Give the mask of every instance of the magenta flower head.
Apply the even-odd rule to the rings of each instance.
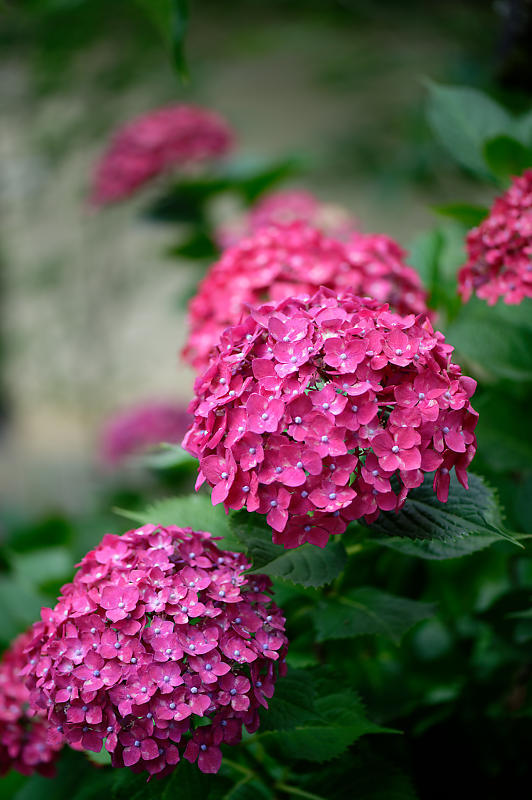
[[[321,202],[313,193],[303,190],[280,190],[267,193],[260,198],[247,214],[233,222],[223,226],[217,231],[217,238],[221,247],[226,248],[235,244],[245,236],[249,236],[261,228],[273,225],[286,225],[298,221],[305,222],[336,238],[345,239],[358,227],[358,221],[342,206]]]
[[[522,176],[514,178],[509,190],[496,199],[488,217],[477,227],[471,230],[467,237],[467,250],[468,260],[458,273],[459,291],[464,301],[468,301],[474,292],[493,306],[501,296],[506,304],[519,304],[523,299],[532,297],[532,169],[528,169]]]
[[[282,613],[271,601],[268,577],[243,574],[250,565],[242,555],[220,550],[209,533],[174,527],[163,528],[148,525],[120,536],[107,534],[99,546],[84,557],[72,583],[65,585],[55,609],[43,609],[41,622],[35,623],[25,671],[33,709],[49,718],[51,743],[67,742],[74,748],[99,752],[103,745],[111,754],[113,765],[164,776],[183,758],[196,762],[202,772],[218,772],[221,761],[220,743],[235,744],[240,741],[243,724],[252,733],[259,725],[258,710],[272,696],[277,675],[284,674],[287,643]]]
[[[225,155],[232,147],[234,139],[232,132],[226,121],[213,111],[189,105],[175,105],[151,111],[129,122],[116,132],[108,148],[95,167],[90,201],[95,205],[102,206],[121,201],[134,193],[143,185],[155,177],[178,168],[217,159]]]
[[[190,416],[183,407],[176,403],[153,401],[123,410],[108,419],[103,427],[100,448],[102,461],[109,466],[115,466],[132,456],[140,454],[162,443],[178,444],[182,439],[190,423]]]
[[[28,711],[30,693],[25,685],[22,670],[27,664],[25,649],[32,640],[32,633],[28,631],[18,637],[4,654],[0,663],[0,774],[4,774],[12,768],[25,775],[38,772],[48,777],[54,774],[54,762],[62,745],[54,741],[48,741],[49,724],[44,713],[40,712],[35,716],[31,716]]]
[[[267,300],[279,301],[294,295],[313,295],[321,285],[342,292],[349,288],[359,295],[375,297],[382,302],[390,302],[399,313],[420,313],[426,310],[426,296],[416,272],[403,262],[404,252],[388,237],[377,235],[352,234],[346,243],[327,235],[303,222],[297,221],[284,225],[273,225],[259,230],[225,251],[220,260],[212,266],[200,285],[198,293],[190,302],[188,318],[190,333],[183,354],[184,359],[200,371],[208,365],[211,350],[217,343],[225,328],[238,324],[249,306],[255,306]]]
[[[399,510],[411,489],[422,484],[426,472],[434,472],[434,487],[440,501],[447,501],[450,470],[454,467],[459,481],[467,488],[467,469],[476,450],[475,428],[478,416],[469,403],[477,382],[462,375],[459,367],[451,361],[452,348],[433,327],[425,314],[400,316],[374,300],[362,299],[347,291],[343,296],[323,287],[312,298],[292,298],[251,309],[244,322],[225,331],[209,367],[195,382],[196,397],[189,408],[195,420],[182,445],[200,460],[197,488],[206,481],[212,488],[212,503],[223,502],[227,510],[244,508],[266,515],[275,542],[291,548],[308,541],[323,547],[331,534],[344,532],[348,521],[363,517],[372,522],[382,510]]]

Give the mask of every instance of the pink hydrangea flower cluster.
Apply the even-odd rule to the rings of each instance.
[[[467,237],[467,249],[468,261],[460,270],[458,275],[459,291],[464,301],[468,301],[474,292],[493,306],[501,296],[506,304],[518,304],[525,298],[532,298],[532,168],[521,176],[514,179],[508,191],[496,199],[488,217],[477,227],[471,230]]]
[[[4,774],[13,768],[26,776],[36,771],[50,777],[54,772],[54,763],[61,745],[55,742],[50,743],[47,739],[49,724],[44,714],[30,716],[28,712],[30,695],[21,673],[27,662],[24,651],[33,638],[30,630],[16,638],[12,645],[4,654],[0,663],[0,774]]]
[[[224,252],[220,260],[211,267],[189,305],[188,319],[190,334],[182,356],[199,371],[209,363],[210,354],[226,327],[237,324],[250,306],[255,306],[268,300],[278,301],[297,294],[312,295],[322,284],[338,292],[350,288],[357,294],[375,297],[382,302],[390,302],[399,313],[420,313],[426,310],[426,295],[416,272],[403,262],[404,253],[394,241],[383,235],[353,234],[346,243],[327,236],[312,226],[297,221],[286,225],[273,225],[259,230]]]
[[[182,757],[197,764],[202,772],[217,772],[221,761],[221,743],[238,744],[243,724],[252,733],[259,725],[258,709],[273,695],[277,674],[284,672],[287,641],[284,631],[284,617],[270,599],[270,582],[268,577],[242,574],[250,565],[243,555],[220,550],[209,533],[179,528],[148,525],[120,536],[107,534],[98,546],[84,557],[72,583],[65,585],[55,609],[42,609],[42,621],[35,624],[26,670],[33,708],[47,713],[51,726],[53,744],[65,741],[75,748],[99,752],[104,744],[115,766],[162,775],[172,770]]]
[[[225,331],[209,367],[195,382],[196,397],[189,408],[196,418],[182,445],[200,460],[197,488],[206,481],[212,488],[212,504],[224,503],[226,509],[245,509],[266,515],[275,542],[291,548],[308,541],[323,547],[331,534],[342,533],[349,521],[363,517],[372,522],[382,510],[399,510],[411,489],[422,484],[425,473],[435,471],[434,488],[440,501],[446,501],[452,467],[461,483],[467,487],[467,469],[476,450],[475,428],[478,416],[469,403],[477,382],[461,374],[460,367],[451,361],[452,348],[424,315],[399,316],[374,300],[358,298],[348,290],[343,296],[323,287],[311,298],[292,298],[254,308],[242,323]]]
[[[226,154],[232,147],[234,136],[226,121],[213,111],[189,105],[175,105],[151,111],[127,123],[116,132],[109,147],[97,164],[94,172],[91,201],[95,205],[101,206],[120,201],[128,197],[149,180],[176,167],[218,158]]]
[[[241,218],[219,228],[217,232],[217,239],[220,245],[224,249],[235,244],[241,239],[264,227],[272,225],[285,225],[297,221],[305,222],[334,237],[344,239],[358,228],[358,221],[342,206],[320,202],[313,193],[303,190],[280,190],[267,193],[256,202],[249,212]]]
[[[131,456],[142,453],[162,443],[179,444],[191,422],[190,416],[181,405],[168,402],[152,401],[119,412],[108,420],[103,427],[101,438],[101,457],[103,462],[111,466],[116,466]]]

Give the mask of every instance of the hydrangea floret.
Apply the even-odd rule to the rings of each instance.
[[[109,146],[95,167],[90,201],[97,206],[108,205],[128,198],[147,182],[156,176],[174,169],[221,158],[232,148],[234,137],[232,130],[224,119],[213,111],[190,105],[181,104],[153,110],[132,120],[117,130]]]
[[[305,190],[286,189],[265,193],[252,207],[248,213],[237,219],[220,227],[216,233],[217,240],[223,249],[235,244],[241,239],[264,227],[272,225],[286,225],[296,221],[305,222],[336,238],[345,239],[359,227],[358,222],[346,209],[339,205],[321,202],[313,193]]]
[[[398,315],[376,301],[322,288],[310,298],[293,298],[252,308],[244,322],[225,331],[209,367],[195,382],[196,395],[189,408],[195,420],[182,445],[199,459],[198,489],[205,481],[212,487],[212,504],[224,503],[226,510],[244,508],[266,515],[275,542],[291,548],[308,541],[323,547],[331,534],[342,533],[349,521],[364,517],[371,523],[381,511],[401,509],[410,489],[420,486],[426,473],[434,472],[434,488],[440,501],[446,501],[453,467],[460,482],[467,488],[467,470],[476,450],[475,428],[478,416],[469,403],[477,382],[461,374],[460,367],[451,361],[452,348],[441,333],[434,330],[426,315]]]
[[[48,715],[51,727],[51,745],[67,742],[75,748],[99,752],[103,745],[111,754],[113,765],[160,776],[170,772],[183,756],[204,772],[217,772],[222,760],[220,745],[240,742],[243,724],[251,733],[259,726],[259,710],[272,696],[277,675],[284,672],[287,643],[282,613],[271,601],[271,583],[266,576],[243,574],[250,565],[243,555],[220,550],[210,533],[183,528],[148,525],[120,536],[108,534],[96,548],[84,557],[72,582],[64,586],[55,609],[42,609],[42,620],[34,625],[33,639],[28,649],[27,679],[33,708]]]
[[[25,649],[31,641],[33,635],[29,631],[17,637],[8,650],[4,653],[0,662],[0,774],[5,774],[12,768],[25,775],[37,772],[48,777],[54,775],[54,764],[62,744],[48,739],[49,723],[44,712],[32,717],[29,712],[29,701],[30,695],[21,673],[27,662]]]
[[[184,359],[199,371],[207,366],[212,348],[216,345],[225,328],[238,324],[249,307],[270,300],[279,301],[298,294],[312,295],[322,284],[338,292],[350,288],[359,295],[372,297],[383,303],[388,301],[398,313],[420,313],[426,311],[426,295],[416,271],[404,263],[405,254],[393,240],[383,235],[353,234],[344,242],[327,235],[300,220],[284,225],[272,225],[262,228],[225,251],[219,261],[212,265],[189,305],[188,315],[189,337],[183,352]]]
[[[459,291],[464,301],[468,301],[474,292],[493,306],[501,296],[506,304],[520,304],[523,299],[532,297],[532,169],[528,169],[522,176],[514,178],[509,190],[496,199],[488,216],[480,225],[469,232],[466,245],[468,261],[460,270],[458,275]]]
[[[117,412],[106,421],[102,429],[100,449],[102,462],[110,466],[116,466],[132,456],[140,454],[161,443],[179,444],[192,420],[183,406],[176,403],[161,401],[149,401]]]

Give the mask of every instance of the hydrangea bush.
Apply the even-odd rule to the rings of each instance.
[[[91,797],[215,800],[303,798],[310,800],[369,800],[369,796],[435,800],[464,792],[462,774],[474,774],[476,794],[487,798],[529,794],[532,703],[530,605],[532,574],[529,546],[532,441],[525,421],[532,380],[532,339],[529,316],[531,147],[529,118],[517,119],[478,91],[431,85],[430,122],[444,145],[471,174],[505,187],[508,176],[526,169],[495,202],[492,212],[460,203],[438,209],[454,220],[417,239],[409,256],[426,283],[431,301],[401,247],[386,235],[360,233],[353,218],[303,192],[266,193],[285,173],[284,166],[237,162],[193,178],[187,167],[223,156],[234,135],[218,116],[191,106],[168,107],[141,117],[120,131],[95,172],[93,203],[102,205],[124,199],[157,175],[179,173],[148,216],[189,225],[171,254],[204,260],[213,256],[214,198],[230,192],[251,207],[248,215],[218,233],[225,252],[209,270],[191,303],[186,359],[199,370],[185,447],[199,460],[198,492],[187,495],[188,468],[166,475],[178,495],[164,499],[157,484],[128,491],[129,508],[113,510],[142,526],[121,536],[109,534],[83,558],[73,579],[69,566],[101,537],[101,508],[88,515],[80,509],[71,523],[57,514],[32,527],[18,524],[10,509],[0,517],[1,639],[4,645],[41,613],[41,620],[8,648],[0,665],[0,772],[16,768],[0,785],[0,800],[86,800]],[[104,435],[106,458],[116,464],[127,454],[181,434],[185,418],[179,409],[156,404],[139,407],[111,422]],[[171,448],[151,469],[190,462],[178,447]],[[186,3],[171,4],[173,29],[184,34],[178,18]],[[478,378],[479,438],[477,451],[475,382],[457,364]],[[487,303],[461,303],[457,289],[466,301],[474,291]],[[459,271],[464,241],[468,249],[468,263]],[[432,327],[435,312],[445,335]],[[47,780],[58,760],[58,777]]]
[[[241,239],[252,234],[262,228],[274,225],[286,225],[296,221],[305,222],[336,238],[344,239],[359,228],[358,221],[344,208],[338,205],[322,203],[311,192],[303,190],[279,190],[268,192],[260,197],[247,214],[240,219],[235,220],[220,227],[217,232],[216,237],[220,245],[224,249],[235,244]]]
[[[381,510],[397,510],[403,506],[410,489],[420,486],[426,472],[434,473],[434,488],[441,502],[447,499],[451,469],[455,468],[459,481],[467,487],[467,470],[476,450],[475,426],[478,418],[469,401],[477,383],[451,361],[452,348],[424,315],[399,316],[377,301],[360,299],[349,291],[340,295],[323,288],[309,298],[293,298],[252,308],[243,323],[225,331],[209,367],[195,382],[196,397],[190,408],[195,420],[184,441],[184,448],[199,458],[198,488],[206,481],[213,487],[212,502],[267,515],[274,541],[293,548],[307,541],[324,547],[331,534],[342,533],[349,521],[363,517],[373,521]]]
[[[251,732],[259,726],[259,708],[272,696],[278,673],[283,674],[287,644],[282,613],[271,601],[268,577],[242,574],[250,565],[242,555],[220,550],[209,533],[174,527],[163,528],[149,525],[121,536],[106,535],[99,546],[85,556],[72,582],[64,587],[55,609],[43,609],[41,623],[36,623],[27,649],[29,662],[25,670],[31,692],[31,704],[38,714],[47,716],[55,733],[50,741],[56,750],[64,741],[74,748],[99,752],[103,745],[112,754],[112,765],[164,776],[183,758],[196,763],[202,772],[217,772],[221,762],[220,743],[238,744],[243,725]]]
[[[474,292],[492,306],[500,297],[508,304],[519,304],[523,299],[532,297],[532,169],[528,169],[522,176],[514,178],[509,189],[496,199],[487,218],[468,233],[466,245],[468,260],[458,273],[459,291],[464,301],[468,301]]]
[[[54,775],[54,764],[62,745],[49,736],[49,725],[45,712],[39,711],[33,716],[29,711],[29,692],[25,685],[23,671],[27,665],[26,649],[32,640],[32,635],[30,630],[18,636],[7,651],[3,654],[0,664],[0,774],[4,774],[12,768],[25,775],[37,772],[46,776]]]
[[[162,443],[176,444],[180,442],[190,424],[190,417],[182,406],[176,403],[151,401],[118,412],[106,421],[101,432],[100,453],[103,463],[115,467],[131,456],[142,453],[149,449]]]
[[[95,167],[91,193],[91,202],[98,207],[125,200],[154,177],[181,168],[222,157],[230,150],[233,144],[233,133],[225,120],[213,111],[190,105],[179,104],[151,111],[127,123],[115,133],[108,148]]]
[[[284,225],[272,225],[258,230],[224,252],[220,260],[212,265],[189,305],[188,322],[190,331],[183,357],[198,370],[205,368],[211,351],[226,327],[236,325],[248,312],[248,308],[269,300],[278,301],[297,294],[313,294],[322,284],[338,292],[349,288],[359,295],[372,297],[382,302],[389,302],[398,313],[420,313],[427,310],[425,293],[418,274],[404,262],[405,253],[396,242],[384,235],[352,233],[345,242],[326,235],[316,228],[298,220]]]

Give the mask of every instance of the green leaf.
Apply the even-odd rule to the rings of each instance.
[[[173,62],[176,70],[183,83],[188,81],[188,70],[185,53],[185,41],[188,29],[189,15],[188,0],[171,0],[171,32]]]
[[[362,704],[356,694],[348,689],[337,693],[318,696],[314,703],[314,709],[319,718],[315,721],[302,722],[288,730],[264,731],[257,736],[265,745],[272,744],[281,751],[284,757],[322,762],[335,758],[345,751],[348,747],[363,735],[373,733],[386,733],[395,732],[377,725],[367,718]]]
[[[440,230],[436,229],[420,235],[409,245],[409,262],[418,273],[427,289],[432,293],[438,281],[438,265],[444,243],[444,238]]]
[[[15,571],[22,580],[30,581],[33,586],[41,587],[47,583],[59,580],[64,581],[71,578],[74,567],[70,551],[63,547],[51,547],[20,554],[12,554],[12,564]]]
[[[418,797],[412,786],[412,782],[397,764],[388,760],[374,748],[370,749],[367,742],[365,748],[356,748],[357,752],[346,754],[343,758],[327,767],[321,767],[318,774],[305,774],[306,783],[312,790],[323,794],[330,800],[402,800],[417,800]]]
[[[234,536],[241,543],[242,547],[252,560],[254,568],[259,570],[263,566],[275,560],[286,552],[283,547],[272,542],[272,530],[268,525],[264,516],[249,512],[245,509],[229,515],[229,527]]]
[[[532,429],[528,426],[523,426],[523,420],[527,418],[530,403],[525,396],[520,401],[508,393],[504,384],[498,384],[482,392],[473,404],[480,415],[476,431],[478,442],[477,459],[481,459],[484,465],[490,472],[505,473],[526,473],[532,463]]]
[[[463,225],[450,221],[427,233],[424,233],[414,239],[409,246],[410,253],[409,261],[420,274],[425,285],[429,292],[429,305],[433,308],[444,308],[452,319],[461,306],[461,302],[456,290],[456,271],[464,261],[464,252],[463,248],[464,236]]]
[[[183,258],[202,261],[209,260],[214,260],[219,256],[219,251],[209,232],[200,226],[196,226],[195,230],[186,238],[170,248],[167,254],[175,258]]]
[[[100,767],[105,766],[111,766],[111,756],[109,752],[103,746],[100,752],[88,751],[83,751],[88,760],[94,764]]]
[[[472,300],[461,309],[459,316],[448,328],[446,334],[447,341],[454,345],[458,353],[466,357],[473,367],[477,364],[479,373],[490,375],[496,378],[505,378],[516,381],[528,382],[532,381],[532,328],[530,324],[532,303],[526,300],[519,306],[506,307],[501,303],[491,307],[481,300]]]
[[[258,569],[253,570],[276,578],[280,578],[305,587],[318,587],[333,582],[343,570],[347,561],[347,556],[344,545],[338,541],[332,541],[323,548],[319,548],[311,544],[306,544],[300,547],[286,551],[270,562]]]
[[[184,48],[188,25],[188,0],[136,0],[136,3],[140,6],[157,29],[167,45],[171,50],[173,64],[180,78],[185,82],[188,78],[188,74]]]
[[[318,587],[331,582],[341,573],[345,566],[347,557],[343,544],[338,541],[331,541],[323,548],[319,548],[314,545],[306,544],[294,549],[287,550],[271,541],[272,532],[263,517],[244,511],[231,515],[230,524],[235,535],[242,544],[253,562],[253,572],[265,574],[275,578],[280,578],[305,587]]]
[[[483,150],[485,161],[491,171],[497,176],[505,180],[509,180],[513,176],[520,175],[526,168],[532,165],[532,150],[513,138],[507,135],[500,135],[485,142]]]
[[[377,535],[377,543],[410,555],[431,559],[453,558],[475,552],[503,539],[512,539],[502,527],[500,513],[495,495],[479,476],[469,473],[469,490],[464,489],[452,473],[448,502],[441,504],[432,488],[432,475],[426,476],[423,485],[410,491],[404,508],[397,513],[385,512],[369,527],[371,533]]]
[[[235,784],[227,793],[223,795],[223,800],[269,800],[273,796],[266,788],[262,782],[252,776],[244,777]]]
[[[463,224],[469,228],[476,227],[487,215],[489,210],[485,207],[462,203],[453,203],[451,204],[441,205],[433,207],[436,212],[441,215],[455,220]]]
[[[233,536],[229,526],[228,518],[221,505],[213,506],[207,496],[198,494],[163,499],[156,502],[142,511],[130,511],[122,509],[115,509],[115,512],[141,525],[150,524],[165,526],[174,525],[207,531],[218,537],[224,537],[218,544],[221,548],[238,551],[243,549],[237,539]]]
[[[427,112],[429,124],[438,140],[459,163],[483,177],[489,176],[483,157],[483,144],[488,139],[511,130],[514,122],[512,117],[506,110],[487,95],[473,88],[440,85],[429,81],[428,86],[429,94]]]
[[[161,470],[174,469],[184,467],[197,467],[197,460],[179,446],[174,444],[164,443],[156,451],[137,457],[136,462],[141,466],[156,470]]]
[[[532,147],[532,111],[529,112],[519,117],[515,122],[514,131],[515,136],[527,147]]]
[[[2,611],[0,622],[0,643],[5,646],[17,635],[27,628],[40,617],[40,609],[47,605],[48,599],[35,588],[29,580],[19,575],[12,574],[0,577],[0,607]]]
[[[162,800],[205,800],[208,796],[214,780],[213,776],[209,774],[205,774],[200,771],[196,764],[191,764],[187,761],[182,759],[176,768],[171,774],[167,781],[165,781],[163,791],[159,790],[158,797]]]
[[[318,641],[347,638],[369,634],[378,634],[391,638],[397,645],[405,633],[418,622],[435,614],[435,604],[420,602],[392,595],[370,587],[353,590],[344,595],[327,600],[318,605],[313,617],[316,628]]]
[[[306,670],[289,668],[287,675],[277,681],[273,698],[269,702],[268,712],[261,712],[261,731],[272,730],[291,730],[295,727],[318,722],[319,716],[314,707],[315,691],[315,684],[311,672]]]
[[[400,537],[393,537],[377,539],[377,543],[407,556],[412,556],[432,560],[441,560],[462,557],[486,548],[493,544],[498,538],[485,534],[471,533],[462,539],[458,538],[447,543],[440,540],[411,540]]]

